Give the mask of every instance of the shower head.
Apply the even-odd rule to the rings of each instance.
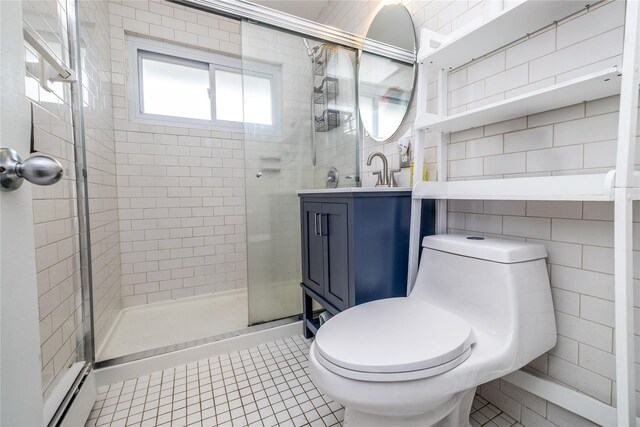
[[[305,46],[308,54],[310,57],[313,56],[313,51],[312,51],[306,38],[304,38],[302,39]]]
[[[303,42],[305,46],[309,57],[312,58],[312,61],[315,60],[315,55],[317,51],[320,47],[324,45],[324,43],[321,44],[312,48],[311,48],[307,39],[303,37]]]

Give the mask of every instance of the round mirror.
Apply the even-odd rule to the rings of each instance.
[[[376,15],[368,30],[358,68],[358,96],[360,117],[369,136],[377,141],[384,141],[394,134],[404,119],[410,103],[415,81],[415,59],[416,43],[414,26],[408,10],[400,3],[383,7]]]

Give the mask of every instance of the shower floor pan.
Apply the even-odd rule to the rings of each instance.
[[[248,321],[248,305],[246,288],[217,294],[212,294],[125,308],[121,311],[104,344],[96,354],[96,361],[112,359],[136,353],[222,334],[246,328]]]

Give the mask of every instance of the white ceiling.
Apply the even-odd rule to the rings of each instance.
[[[329,0],[251,0],[255,3],[274,9],[296,16],[310,20],[315,21],[324,7],[328,4]]]

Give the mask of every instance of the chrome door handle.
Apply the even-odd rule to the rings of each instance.
[[[23,162],[21,158],[15,150],[8,148],[0,148],[0,190],[5,191],[12,191],[18,189],[22,184],[24,178],[33,184],[42,185],[51,185],[56,183],[63,177],[63,169],[61,164],[56,160],[48,156],[38,155],[29,158]]]

